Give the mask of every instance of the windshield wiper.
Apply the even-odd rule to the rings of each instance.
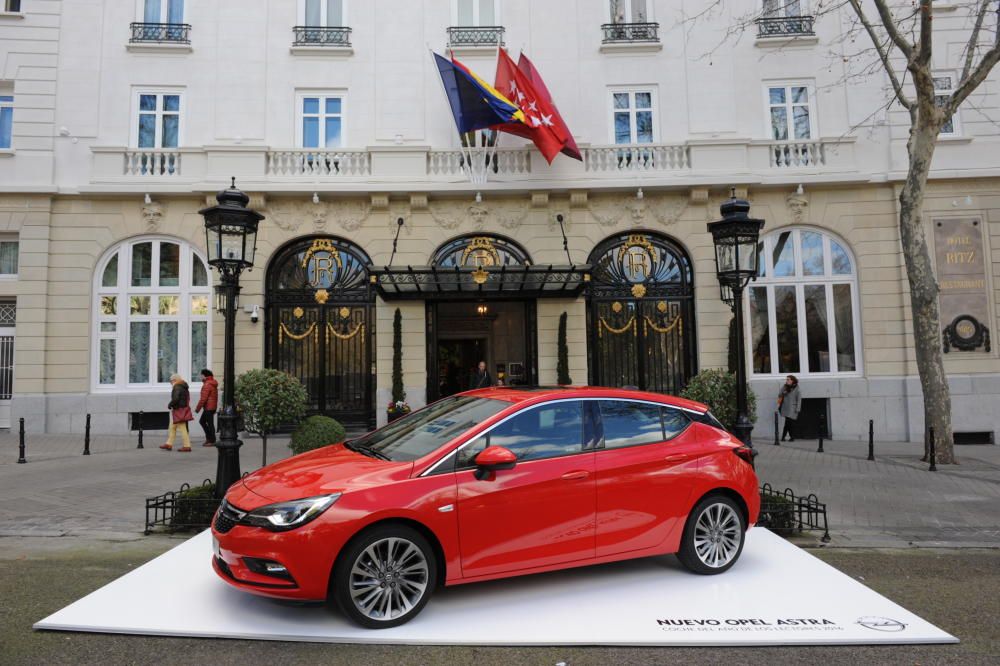
[[[345,447],[353,451],[355,451],[374,458],[386,461],[392,461],[389,457],[384,454],[369,447],[351,442],[346,442]]]

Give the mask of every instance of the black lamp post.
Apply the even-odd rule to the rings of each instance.
[[[712,235],[715,248],[717,276],[719,281],[723,300],[732,307],[736,320],[737,368],[737,416],[734,435],[748,446],[752,446],[751,438],[752,424],[748,416],[745,350],[743,340],[744,333],[742,293],[749,281],[757,275],[758,265],[758,239],[765,220],[749,217],[750,204],[745,200],[736,198],[735,194],[719,208],[723,219],[708,224],[708,230]]]
[[[249,197],[236,188],[234,177],[231,187],[218,193],[216,197],[218,204],[198,211],[205,219],[208,263],[219,271],[220,280],[216,288],[216,309],[223,311],[225,316],[223,406],[219,414],[219,438],[216,444],[218,456],[215,493],[217,498],[222,498],[229,486],[240,478],[239,449],[243,444],[237,437],[237,415],[234,402],[235,372],[235,320],[239,290],[239,277],[243,270],[253,267],[258,224],[265,216],[247,208]]]

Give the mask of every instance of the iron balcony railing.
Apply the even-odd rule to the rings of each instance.
[[[293,26],[294,36],[293,46],[316,46],[351,47],[350,38],[352,29],[348,27]]]
[[[131,24],[131,43],[163,43],[190,44],[190,24],[172,23],[135,23]]]
[[[447,29],[449,47],[490,46],[504,46],[504,26],[482,26],[480,27],[451,27]]]
[[[611,23],[602,25],[603,37],[603,43],[659,42],[658,31],[659,23]]]
[[[810,36],[815,34],[813,29],[814,21],[814,16],[789,16],[787,17],[764,17],[757,19],[758,29],[758,37],[762,38],[769,37],[781,37]]]

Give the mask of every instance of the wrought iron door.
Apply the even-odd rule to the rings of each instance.
[[[590,380],[591,384],[621,387],[630,386],[649,391],[675,394],[680,392],[695,371],[694,316],[692,274],[688,258],[676,244],[656,234],[634,232],[613,237],[598,245],[591,256],[593,271],[589,305]]]
[[[309,412],[329,415],[349,425],[367,427],[373,423],[373,308],[368,276],[368,258],[359,248],[339,239],[324,237],[300,240],[278,252],[269,269],[267,283],[267,365],[298,377],[309,394]]]

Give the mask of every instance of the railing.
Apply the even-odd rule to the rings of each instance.
[[[193,488],[188,484],[182,484],[178,491],[171,491],[159,496],[147,498],[145,504],[146,515],[144,533],[148,534],[158,527],[170,532],[194,530],[200,530],[209,526],[221,500],[214,497],[214,483],[206,478],[200,486]]]
[[[779,168],[810,167],[825,166],[827,161],[824,143],[818,141],[777,141],[770,144],[769,155],[769,163],[772,168]]]
[[[786,17],[764,17],[757,19],[758,29],[758,37],[762,38],[771,37],[789,37],[814,35],[814,16],[788,16]]]
[[[787,535],[799,533],[805,530],[821,530],[825,533],[822,538],[823,543],[830,541],[826,509],[826,504],[819,502],[815,493],[805,497],[797,496],[788,487],[783,491],[776,491],[766,482],[760,489],[761,505],[757,525],[779,534]]]
[[[276,176],[366,176],[371,174],[370,152],[365,151],[348,151],[342,150],[334,151],[318,149],[296,149],[280,151],[268,151],[266,161],[266,174]]]
[[[504,26],[484,26],[482,27],[451,27],[447,28],[448,38],[448,45],[452,47],[473,46],[504,46]]]
[[[174,149],[129,149],[124,154],[123,176],[179,176],[181,172],[181,154]]]
[[[653,144],[630,144],[613,147],[592,147],[583,149],[585,169],[590,172],[640,171],[670,171],[690,168],[689,147],[681,145]]]
[[[142,23],[132,22],[131,27],[132,36],[129,43],[167,43],[190,44],[189,32],[191,28],[190,24],[168,23]]]
[[[430,151],[427,156],[427,173],[431,176],[456,176],[471,173],[478,175],[495,175],[504,176],[525,175],[531,173],[531,151],[526,149],[506,150],[498,150],[491,154],[475,149],[470,157],[469,152],[459,150],[447,151]]]
[[[659,41],[658,33],[659,23],[610,23],[601,25],[603,33],[603,43],[607,44],[612,43],[655,42]]]
[[[293,26],[294,38],[293,46],[323,46],[346,47],[351,46],[350,42],[351,28],[346,27]]]

